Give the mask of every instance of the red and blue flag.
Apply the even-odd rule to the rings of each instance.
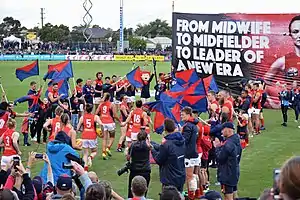
[[[194,70],[196,69],[191,69],[189,70],[181,71],[176,73],[175,75],[176,81],[179,85],[186,86],[195,82],[199,80],[199,78],[196,71]]]
[[[72,62],[70,61],[66,61],[53,65],[48,65],[48,70],[46,74],[45,74],[43,79],[45,80],[48,79],[56,80],[67,79],[73,77],[74,77],[73,72],[72,66]]]
[[[138,67],[134,69],[126,75],[127,79],[130,83],[133,86],[137,88],[142,88],[143,86],[143,82],[141,76],[142,76],[142,72],[140,68],[141,67]]]
[[[42,89],[40,89],[37,94],[27,95],[19,98],[14,101],[14,105],[18,105],[17,104],[32,100],[32,104],[29,106],[28,111],[31,113],[33,113],[38,110],[39,106],[40,97],[41,95]]]
[[[156,133],[161,134],[164,130],[164,120],[167,118],[174,120],[176,124],[177,123],[178,124],[180,120],[180,115],[181,105],[177,102],[172,102],[158,101],[154,101],[156,102],[152,102],[144,104],[144,106],[150,110],[150,111],[155,113],[154,120],[154,128]]]
[[[34,62],[23,67],[19,68],[17,68],[15,73],[17,78],[21,81],[22,81],[27,78],[33,76],[39,75],[39,68],[38,61],[34,61]]]
[[[51,80],[48,84],[48,88],[45,93],[45,96],[48,97],[48,93],[52,91],[53,83],[58,83],[58,93],[60,94],[64,94],[64,96],[62,96],[62,99],[64,99],[68,98],[69,90],[69,86],[68,79],[64,79],[66,80]]]
[[[204,85],[206,90],[206,93],[210,91],[214,91],[215,93],[219,92],[219,90],[216,82],[213,75],[211,75],[205,78],[203,78]]]

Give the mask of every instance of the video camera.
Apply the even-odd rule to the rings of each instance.
[[[126,162],[124,166],[120,169],[117,171],[118,176],[120,176],[126,172],[127,173],[128,173],[131,167],[131,162],[129,161],[127,162]]]

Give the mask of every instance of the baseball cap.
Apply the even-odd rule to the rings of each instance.
[[[65,174],[61,175],[60,175],[57,181],[56,187],[61,190],[64,191],[66,191],[72,189],[72,179],[69,175]]]
[[[227,128],[233,129],[234,131],[235,127],[234,129],[234,124],[231,122],[226,122],[222,125],[222,129]]]
[[[200,197],[200,199],[215,200],[222,200],[222,197],[220,193],[215,191],[210,191],[206,192],[204,196]]]
[[[43,182],[41,177],[39,176],[35,176],[32,181],[32,182],[37,194],[40,194],[42,192]]]

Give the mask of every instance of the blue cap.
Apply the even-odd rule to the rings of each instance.
[[[220,193],[215,191],[210,191],[206,192],[204,196],[200,197],[200,199],[215,200],[222,200],[222,197]]]
[[[233,129],[234,131],[235,127],[234,129],[234,124],[231,122],[226,122],[222,125],[222,129],[227,128]]]

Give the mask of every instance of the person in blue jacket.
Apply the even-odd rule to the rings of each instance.
[[[79,154],[72,148],[71,143],[71,139],[65,132],[61,131],[57,133],[57,134],[54,141],[48,143],[47,148],[47,154],[49,158],[53,172],[54,184],[55,185],[58,179],[61,174],[66,174],[70,176],[71,176],[71,170],[69,169],[64,169],[63,167],[63,163],[70,164],[70,160],[65,156],[71,154],[75,156],[76,157],[80,158]],[[44,182],[47,182],[47,178],[48,168],[46,162],[41,172],[41,176]]]
[[[225,122],[223,125],[222,133],[226,140],[222,143],[217,139],[215,139],[214,144],[216,148],[216,156],[218,164],[217,176],[218,180],[221,184],[221,189],[225,196],[225,200],[232,200],[237,198],[237,187],[239,179],[240,173],[240,161],[242,153],[242,148],[240,142],[239,136],[234,133],[234,124],[230,122]]]
[[[181,133],[175,130],[176,126],[174,121],[170,119],[166,119],[164,122],[164,126],[166,135],[163,140],[163,143],[160,145],[152,142],[153,146],[151,145],[152,150],[151,150],[153,158],[159,166],[160,180],[163,186],[174,186],[182,193],[186,175],[185,172],[184,156],[185,152],[185,141]]]

